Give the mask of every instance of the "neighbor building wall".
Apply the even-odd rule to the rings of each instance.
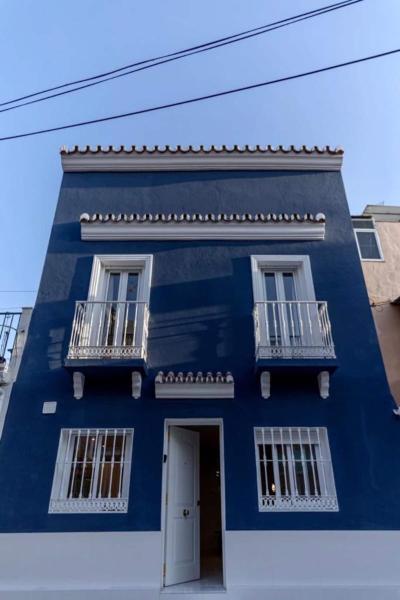
[[[387,216],[373,213],[375,221],[375,227],[378,233],[383,255],[383,261],[362,261],[362,265],[380,346],[390,387],[396,403],[400,406],[400,306],[391,303],[400,296],[400,222],[389,222],[377,220]]]

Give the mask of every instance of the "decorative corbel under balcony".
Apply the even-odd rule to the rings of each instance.
[[[167,373],[160,371],[157,375],[155,381],[155,394],[156,398],[168,398],[172,399],[179,398],[195,398],[199,399],[211,398],[215,399],[222,398],[234,398],[234,379],[230,371],[223,375],[220,371],[215,374],[208,372],[204,374],[201,371],[196,374],[192,372],[184,373],[181,372],[175,373],[171,371]]]

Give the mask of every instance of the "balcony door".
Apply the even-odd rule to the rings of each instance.
[[[288,348],[301,345],[301,318],[299,301],[296,279],[296,270],[280,271],[271,271],[267,270],[263,272],[265,298],[266,302],[264,308],[266,320],[266,332],[270,345],[280,347],[283,351]]]
[[[106,270],[106,286],[105,303],[101,302],[100,319],[100,326],[102,330],[102,345],[107,346],[120,347],[131,346],[134,344],[135,332],[135,325],[138,312],[138,296],[140,271]]]

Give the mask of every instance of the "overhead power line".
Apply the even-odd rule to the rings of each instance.
[[[0,293],[34,293],[38,290],[0,290]]]
[[[62,130],[124,118],[154,112],[185,105],[199,102],[240,92],[263,87],[309,76],[360,63],[395,54],[400,52],[400,48],[373,55],[305,72],[268,81],[262,82],[209,94],[197,97],[137,110],[131,112],[88,120],[75,123],[8,136],[0,137],[0,141],[4,141],[29,137]]]
[[[0,113],[16,109],[82,90],[91,87],[116,79],[200,53],[205,52],[270,32],[312,18],[359,3],[365,0],[344,0],[344,1],[303,13],[262,26],[186,49],[137,62],[97,75],[56,86],[0,103],[0,109]],[[48,92],[52,92],[60,89],[64,90],[56,93],[32,100],[27,99],[42,95]],[[70,89],[63,89],[80,83],[84,84]],[[26,102],[19,102],[26,99]],[[139,67],[134,69],[130,67]]]

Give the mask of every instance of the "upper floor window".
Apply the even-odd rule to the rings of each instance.
[[[148,308],[150,293],[152,262],[152,255],[110,255],[94,257],[90,286],[87,300],[77,301],[68,358],[145,358],[147,342]]]
[[[269,255],[267,256],[252,256],[253,289],[255,304],[254,310],[257,358],[315,358],[334,357],[334,349],[326,301],[316,301],[309,256]]]
[[[353,218],[352,221],[359,253],[361,260],[376,261],[383,261],[383,255],[378,234],[375,228],[374,220],[370,217],[364,218]]]
[[[133,435],[133,429],[63,429],[61,433],[52,490],[49,511],[54,513],[127,512]]]
[[[259,511],[333,511],[338,510],[327,432],[325,428],[303,428],[259,427],[254,429],[255,437],[259,506]]]

